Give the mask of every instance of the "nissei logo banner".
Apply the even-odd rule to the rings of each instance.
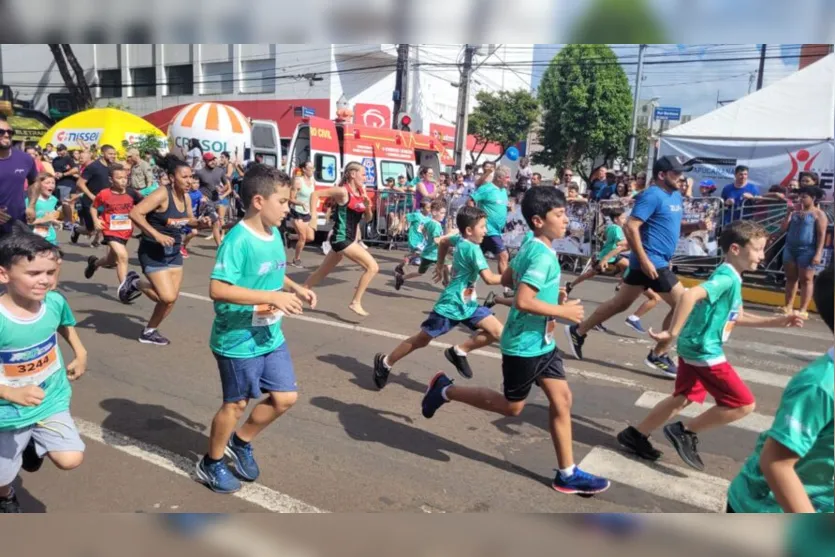
[[[79,145],[79,141],[83,142],[89,145],[94,143],[98,144],[104,129],[60,129],[54,133],[53,140],[54,143],[72,144]]]

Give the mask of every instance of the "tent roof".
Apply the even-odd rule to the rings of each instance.
[[[835,137],[835,54],[830,54],[821,60],[769,86],[680,126],[674,127],[661,135],[667,138],[763,139],[776,140],[783,139],[796,140],[829,139]]]

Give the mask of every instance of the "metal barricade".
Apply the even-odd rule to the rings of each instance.
[[[415,194],[390,190],[378,190],[376,194],[375,215],[372,223],[368,223],[365,241],[372,244],[387,244],[390,249],[395,249],[407,241],[408,227],[405,216],[414,211]]]
[[[674,271],[678,273],[701,275],[708,274],[721,264],[723,256],[718,244],[718,239],[724,217],[724,208],[723,201],[719,198],[711,197],[683,198],[682,217],[682,224],[691,224],[706,221],[713,223],[711,229],[692,232],[686,235],[680,235],[674,256],[671,261]]]

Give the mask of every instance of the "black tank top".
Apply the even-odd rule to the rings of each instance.
[[[175,238],[175,244],[180,244],[182,240],[182,229],[187,225],[189,218],[185,209],[185,204],[190,202],[187,196],[184,200],[184,210],[181,211],[175,206],[173,189],[168,189],[168,205],[166,210],[161,212],[157,211],[148,214],[146,218],[150,226],[161,234]],[[144,235],[143,240],[156,243],[154,239]]]

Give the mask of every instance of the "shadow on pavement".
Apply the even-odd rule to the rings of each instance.
[[[120,303],[116,296],[112,295],[117,291],[117,286],[104,284],[97,282],[81,282],[61,279],[59,286],[59,290],[79,293],[101,297],[108,300]],[[116,282],[116,276],[114,272],[111,278]],[[112,271],[104,270],[104,271],[113,273]]]
[[[616,368],[631,373],[648,377],[655,379],[668,379],[673,382],[674,378],[666,377],[660,372],[647,371],[637,367],[630,367],[617,364],[610,361],[605,361],[588,358],[586,357],[582,361],[602,366],[600,367]],[[569,355],[566,355],[566,361],[570,361],[574,358]]]
[[[353,357],[336,354],[318,355],[316,359],[323,363],[331,365],[341,370],[351,373],[355,377],[349,381],[365,390],[372,391],[378,391],[373,380],[373,366],[372,368],[373,357],[369,359],[368,363],[360,361]],[[427,383],[423,383],[410,378],[407,374],[393,372],[389,377],[388,384],[395,383],[410,390],[423,394],[427,387]]]
[[[129,340],[136,340],[140,336],[148,318],[121,313],[91,309],[84,310],[77,310],[76,314],[87,315],[83,319],[79,320],[76,326],[77,328],[91,330],[102,335],[114,335]]]
[[[21,476],[18,476],[12,485],[18,498],[19,503],[23,512],[26,513],[46,513],[47,509],[44,503],[32,495],[33,494],[23,487],[23,480]]]

